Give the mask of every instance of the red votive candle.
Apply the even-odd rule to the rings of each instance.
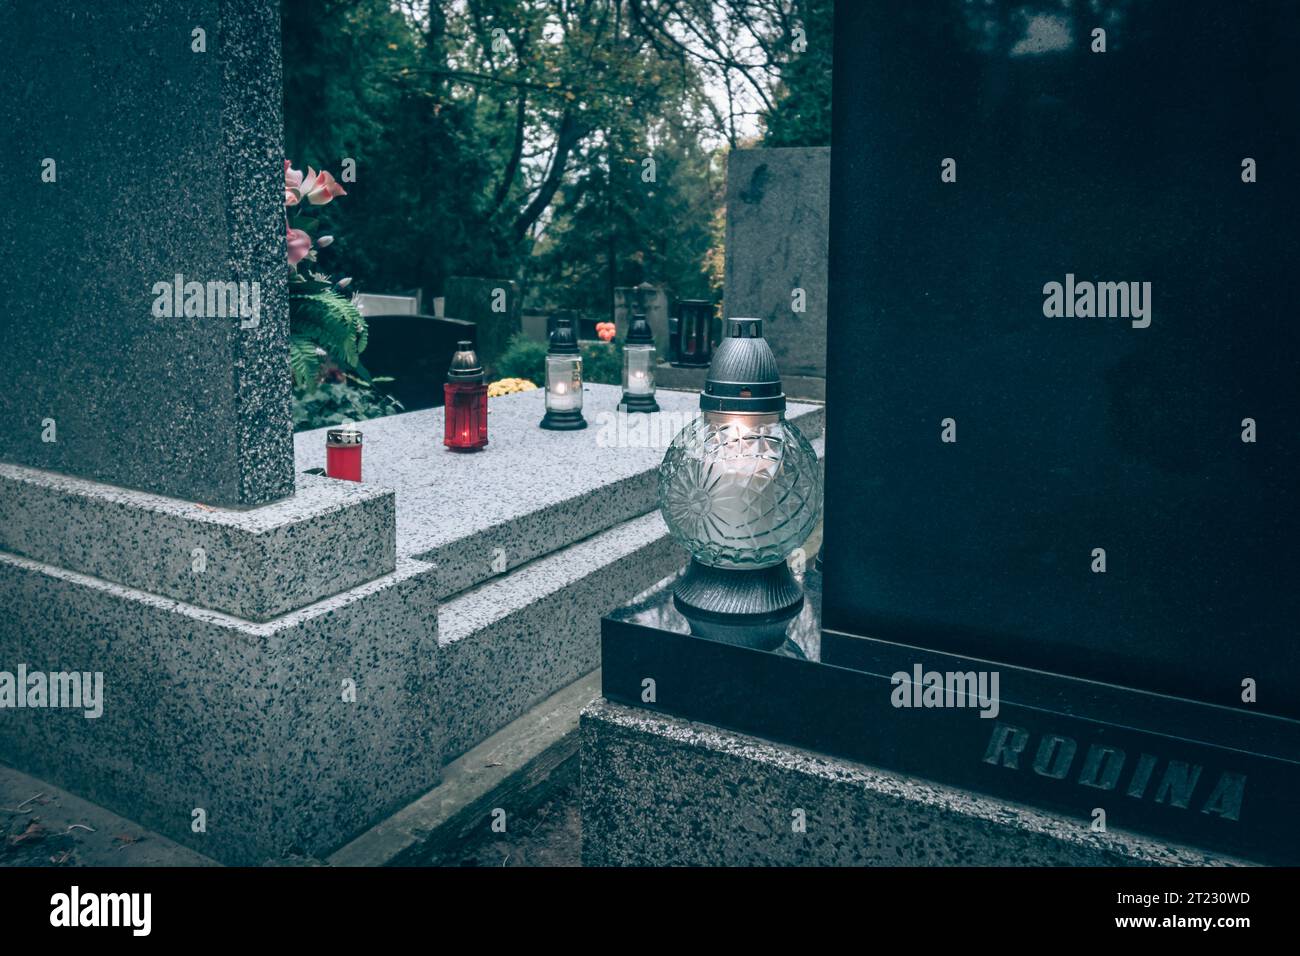
[[[451,450],[462,452],[473,451],[483,448],[488,442],[488,405],[486,376],[470,341],[460,341],[453,357],[444,388],[444,416],[445,420],[444,445]]]
[[[329,428],[327,432],[326,461],[326,475],[332,478],[360,482],[362,473],[362,432],[353,425]]]

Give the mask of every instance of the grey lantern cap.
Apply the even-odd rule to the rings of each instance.
[[[625,344],[643,344],[654,345],[654,340],[653,334],[645,315],[641,314],[634,314],[626,337]]]
[[[550,333],[548,354],[579,354],[579,348],[577,338],[570,318],[556,318],[556,328]]]
[[[483,381],[485,377],[484,369],[475,352],[471,341],[463,340],[458,342],[448,373],[448,380],[453,381]]]
[[[700,400],[701,410],[744,413],[769,413],[785,411],[786,401],[775,357],[762,334],[762,318],[728,318],[725,323],[727,334],[715,351]]]

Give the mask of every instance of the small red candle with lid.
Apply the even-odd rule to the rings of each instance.
[[[362,432],[356,426],[346,425],[328,429],[327,434],[326,463],[326,475],[332,478],[360,482],[362,473]]]
[[[470,341],[460,341],[452,359],[444,389],[445,404],[444,411],[445,420],[444,445],[454,451],[465,452],[479,450],[488,444],[488,405],[486,375]]]

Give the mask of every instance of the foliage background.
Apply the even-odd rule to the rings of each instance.
[[[831,0],[283,0],[286,151],[297,167],[339,169],[343,157],[356,159],[358,176],[345,201],[331,206],[332,264],[361,291],[392,293],[419,287],[435,296],[449,274],[499,276],[522,282],[528,309],[572,308],[594,317],[612,310],[613,287],[648,281],[667,285],[674,297],[721,298],[725,152],[744,145],[800,146],[829,144]],[[655,182],[642,181],[647,156],[655,161]]]

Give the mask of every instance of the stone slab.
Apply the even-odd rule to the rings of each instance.
[[[429,409],[365,422],[364,478],[395,490],[397,498],[397,554],[434,562],[440,570],[439,598],[451,595],[615,525],[657,509],[657,471],[668,443],[682,424],[698,412],[698,396],[684,392],[660,391],[661,414],[618,416],[615,410],[622,392],[617,386],[585,385],[583,409],[591,426],[576,432],[547,431],[537,427],[545,410],[542,390],[490,399],[489,409],[490,443],[484,451],[468,455],[449,451],[442,446],[443,410]],[[298,471],[324,466],[325,429],[298,433],[295,439]],[[787,412],[811,440],[821,433],[823,406],[792,403]]]
[[[383,315],[418,315],[420,310],[418,298],[414,296],[402,296],[365,293],[358,293],[353,298],[353,303],[362,314],[367,317]]]
[[[732,150],[728,155],[726,249],[724,276],[724,307],[726,317],[749,316],[764,318],[764,333],[772,347],[783,376],[808,376],[825,379],[828,280],[830,149],[826,147]],[[793,290],[803,289],[805,312],[793,311]]]
[[[437,783],[443,760],[434,728],[437,609],[431,565],[401,559],[393,573],[267,623],[253,623],[0,552],[0,668],[13,673],[23,663],[30,672],[102,672],[102,716],[88,719],[76,709],[10,709],[0,718],[0,760],[79,794],[224,863],[250,864],[322,855]],[[197,808],[207,816],[205,833],[190,828]]]
[[[7,304],[0,321],[8,380],[0,391],[0,418],[8,424],[0,457],[12,462],[214,505],[247,506],[279,499],[293,492],[284,225],[280,5],[276,0],[201,0],[181,5],[155,0],[123,0],[109,4],[10,4],[0,36],[0,175],[7,193],[0,209],[0,299]],[[154,287],[177,277],[204,284],[203,315],[157,316],[156,300],[175,301]],[[206,294],[206,283],[247,283],[249,314],[222,315]],[[205,50],[196,53],[193,30],[205,30]],[[252,285],[261,291],[254,321]]]
[[[615,704],[601,699],[582,712],[581,724],[583,863],[589,866],[811,866],[993,866],[1248,865],[1245,861],[1116,830],[1100,833],[1078,821],[956,789],[685,720]],[[806,832],[796,832],[793,822],[802,809]]]
[[[599,666],[600,617],[680,570],[689,556],[671,538],[658,512],[636,518],[522,567],[444,603],[439,612],[437,702],[447,756],[462,754],[539,702]]]
[[[395,566],[395,500],[392,492],[378,487],[299,473],[295,496],[258,508],[242,510],[220,509],[20,466],[0,464],[0,550],[253,621],[265,621],[391,572]]]

